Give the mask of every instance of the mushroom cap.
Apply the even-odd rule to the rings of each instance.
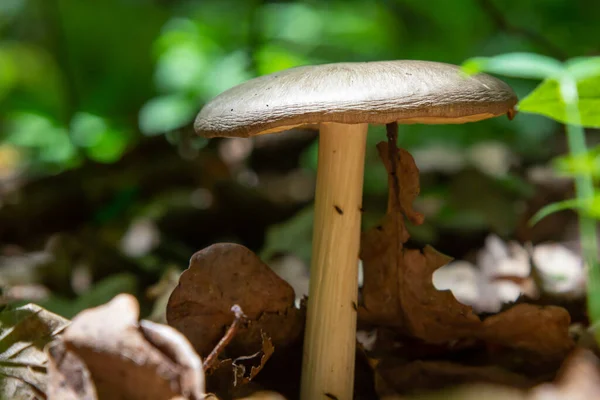
[[[292,68],[253,79],[227,90],[210,101],[199,113],[194,124],[196,132],[205,137],[247,137],[267,133],[278,132],[300,126],[331,122],[353,124],[361,123],[384,124],[393,122],[406,123],[441,124],[463,123],[485,119],[512,112],[518,99],[510,86],[498,79],[485,74],[465,76],[456,65],[426,61],[399,60],[372,62],[327,64]]]

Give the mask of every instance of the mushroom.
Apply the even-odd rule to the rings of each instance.
[[[483,74],[466,77],[457,66],[435,62],[401,60],[361,63],[341,63],[298,67],[255,78],[228,90],[207,103],[197,116],[194,126],[197,133],[205,137],[250,137],[308,125],[320,127],[314,223],[313,249],[303,358],[301,400],[312,400],[324,398],[352,399],[355,360],[357,283],[362,191],[366,137],[369,124],[394,124],[398,123],[451,124],[471,122],[506,114],[512,117],[517,99],[511,87],[496,78]]]

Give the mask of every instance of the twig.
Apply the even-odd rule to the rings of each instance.
[[[390,174],[392,177],[393,183],[393,187],[395,202],[394,200],[395,212],[397,213],[401,211],[400,200],[400,195],[399,180],[397,174],[397,164],[398,150],[397,146],[398,126],[398,122],[393,122],[386,125],[386,130],[388,141],[388,154],[390,165]]]
[[[210,370],[214,365],[219,355],[223,352],[224,348],[228,345],[235,336],[238,330],[240,325],[247,317],[243,312],[240,306],[236,304],[237,305],[232,306],[231,310],[234,314],[234,320],[233,322],[223,337],[204,361],[203,365],[205,371]]]
[[[568,59],[568,54],[543,36],[536,32],[523,27],[512,25],[506,18],[499,7],[491,0],[478,0],[481,7],[499,29],[509,33],[524,37],[533,42],[546,49],[549,55],[562,60]]]
[[[400,154],[397,146],[398,126],[397,122],[386,124],[386,130],[388,141],[388,155],[390,166],[390,174],[392,178],[392,188],[394,195],[393,204],[387,205],[394,208],[392,216],[394,222],[393,227],[394,243],[393,241],[394,251],[394,263],[391,267],[392,277],[396,273],[400,265],[402,246],[402,235],[404,219],[404,211],[400,199],[400,188],[397,165],[399,154]]]

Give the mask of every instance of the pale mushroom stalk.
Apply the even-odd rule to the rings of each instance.
[[[339,399],[351,399],[354,377],[358,282],[358,266],[364,162],[368,124],[355,124],[323,123],[320,128],[312,258],[311,263],[311,283],[309,291],[302,372],[301,400],[320,398],[327,392]]]
[[[230,89],[209,102],[199,113],[195,122],[196,131],[205,137],[248,137],[279,132],[302,126],[320,127],[313,248],[303,361],[301,400],[336,398],[341,400],[352,399],[356,326],[357,271],[360,233],[360,215],[366,135],[368,124],[412,123],[437,124],[472,122],[511,113],[517,100],[511,88],[502,81],[484,74],[466,77],[461,74],[458,66],[426,61],[399,60],[367,63],[343,63],[299,67],[256,78]]]

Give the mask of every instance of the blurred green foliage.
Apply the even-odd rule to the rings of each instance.
[[[598,127],[598,80],[590,71],[596,71],[597,64],[573,57],[599,54],[598,19],[600,4],[597,0],[527,2],[520,0],[313,0],[297,1],[253,0],[0,0],[0,180],[8,167],[31,176],[43,176],[81,168],[91,163],[112,164],[162,134],[172,146],[203,149],[209,141],[192,137],[191,123],[203,104],[217,94],[249,78],[300,65],[331,62],[397,59],[424,59],[460,64],[465,59],[517,52],[538,54],[520,63],[521,76],[544,78],[565,67],[578,76],[580,118],[590,127]],[[481,152],[479,145],[492,143],[512,150],[525,166],[546,161],[557,150],[548,143],[561,128],[559,122],[571,122],[561,108],[560,91],[556,81],[548,80],[536,88],[535,82],[517,77],[506,77],[521,99],[521,114],[512,121],[502,118],[466,125],[405,125],[400,128],[398,144],[415,154],[436,147],[440,154],[462,158],[465,165],[453,171],[454,179],[424,182],[420,200],[436,205],[424,225],[411,230],[414,239],[432,243],[439,229],[490,230],[509,235],[516,225],[515,200],[531,194],[532,187],[508,168],[495,175],[478,169],[470,154]],[[179,194],[172,188],[126,214],[122,212],[144,194],[127,181],[110,193],[100,193],[103,208],[90,211],[91,224],[108,226],[112,221],[124,219],[114,234],[116,244],[135,213],[158,220],[180,201],[189,207],[189,187]],[[269,258],[281,251],[293,252],[306,262],[310,256],[313,212],[309,206],[282,224],[273,225],[266,235],[263,256]],[[386,137],[383,127],[370,127],[364,187],[367,204],[363,219],[366,228],[380,220],[388,180],[374,145]],[[141,290],[131,273],[100,279],[76,302],[55,292],[46,305],[67,315],[102,302],[119,292]],[[598,150],[555,161],[561,172],[574,175],[589,171],[597,181],[600,172]],[[138,268],[140,273],[164,267],[164,255],[151,254]],[[300,167],[315,170],[317,153],[316,142],[300,156]],[[170,241],[166,247],[180,259],[189,258],[188,247]],[[515,63],[514,56],[504,54],[495,65]],[[186,234],[196,240],[197,231],[190,229]],[[84,192],[96,183],[84,182]],[[216,168],[200,172],[219,174]]]
[[[600,57],[583,57],[567,60],[564,64],[552,58],[529,53],[511,53],[493,57],[472,59],[465,62],[463,69],[468,73],[483,71],[495,72],[504,75],[545,80],[535,90],[518,104],[517,108],[521,111],[541,114],[566,124],[566,132],[568,147],[568,154],[557,161],[556,165],[560,171],[572,177],[575,183],[576,198],[546,205],[533,216],[532,221],[536,222],[552,213],[570,208],[579,210],[579,235],[580,249],[587,268],[587,294],[588,314],[595,331],[596,342],[600,344],[600,332],[598,325],[600,318],[600,261],[597,219],[600,219],[600,189],[595,184],[597,151],[588,149],[584,127],[598,127],[600,120]]]
[[[233,0],[205,0],[200,2],[144,0],[107,0],[99,3],[74,0],[3,0],[0,6],[0,80],[1,140],[18,147],[23,153],[26,166],[35,172],[55,172],[80,165],[87,159],[104,163],[115,162],[145,135],[173,134],[190,124],[203,102],[230,87],[254,76],[309,63],[409,58],[438,60],[455,63],[475,54],[484,56],[510,51],[537,51],[561,58],[598,51],[594,28],[599,9],[598,3],[591,1],[570,2],[549,0],[543,6],[515,0],[499,2],[464,0],[449,2],[445,0],[329,1],[304,1],[284,2]],[[509,127],[504,120],[464,127],[403,126],[402,146],[412,148],[442,141],[464,146],[492,137],[499,138],[520,152],[527,153],[550,134],[552,125],[535,117],[526,117]],[[521,95],[533,88],[528,82],[510,81]]]

